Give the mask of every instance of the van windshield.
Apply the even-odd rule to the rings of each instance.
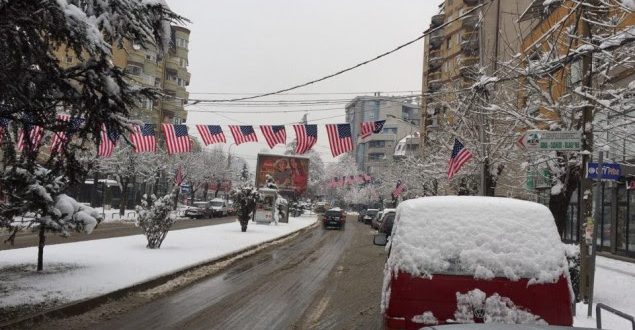
[[[211,204],[213,207],[219,207],[223,206],[224,202],[220,201],[212,201]]]
[[[194,202],[193,206],[200,208],[206,208],[207,206],[207,202]]]
[[[326,216],[341,216],[341,211],[331,211],[331,210],[326,212]]]

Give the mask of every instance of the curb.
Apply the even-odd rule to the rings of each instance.
[[[214,259],[206,261],[183,268],[171,273],[159,276],[140,283],[98,296],[73,302],[30,315],[24,316],[18,319],[0,324],[0,329],[24,327],[28,327],[36,323],[49,319],[53,319],[79,315],[85,313],[106,303],[109,301],[119,299],[131,293],[143,291],[163,284],[188,272],[204,267],[228,260],[256,249],[264,245],[271,244],[277,245],[282,241],[294,235],[301,234],[317,227],[319,221],[317,221],[308,226],[282,236],[266,241],[248,246],[242,249]],[[188,284],[189,285],[195,283],[196,281]]]

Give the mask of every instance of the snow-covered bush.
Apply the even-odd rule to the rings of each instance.
[[[159,249],[171,227],[176,220],[176,216],[172,211],[173,209],[174,197],[171,193],[158,199],[154,194],[149,199],[145,194],[143,198],[142,205],[136,207],[138,215],[136,222],[137,226],[142,228],[148,241],[147,248],[154,249]]]
[[[236,209],[237,214],[241,227],[241,232],[246,232],[248,223],[251,218],[253,213],[255,210],[257,202],[260,200],[260,194],[255,187],[248,185],[242,187],[234,189],[230,192],[230,197],[234,202]]]

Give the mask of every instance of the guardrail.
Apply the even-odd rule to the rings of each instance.
[[[632,329],[635,330],[635,318],[631,315],[625,313],[615,309],[602,303],[598,303],[596,306],[596,328],[598,329],[602,329],[602,325],[601,310],[603,309],[614,314],[619,316],[631,322]]]

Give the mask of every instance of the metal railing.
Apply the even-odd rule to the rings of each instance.
[[[596,306],[596,328],[598,329],[602,329],[602,325],[601,310],[603,309],[614,314],[619,316],[631,322],[632,329],[635,330],[635,318],[631,315],[625,313],[615,309],[602,303],[598,303]]]

